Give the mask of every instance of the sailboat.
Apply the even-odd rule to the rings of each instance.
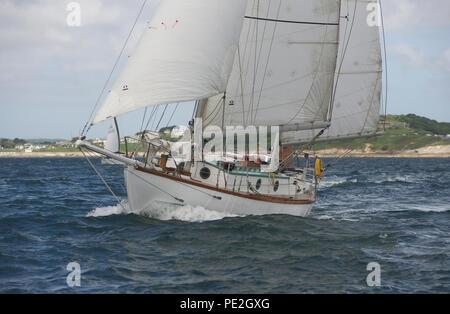
[[[176,103],[181,104],[196,101],[190,125],[192,133],[196,130],[204,131],[211,126],[224,130],[229,127],[258,128],[277,126],[278,134],[269,138],[271,149],[252,161],[249,156],[262,150],[260,142],[255,151],[246,150],[238,159],[235,151],[227,152],[211,161],[205,158],[204,141],[188,144],[190,150],[197,151],[189,159],[181,162],[171,153],[170,144],[157,132],[144,130],[132,139],[138,145],[122,154],[112,149],[98,147],[85,140],[86,134],[82,134],[77,144],[80,149],[96,152],[123,165],[129,206],[134,210],[148,209],[154,202],[199,206],[218,211],[239,215],[285,214],[297,216],[307,216],[317,199],[319,183],[325,172],[320,159],[305,152],[299,153],[294,150],[294,145],[311,144],[315,141],[376,136],[381,104],[383,66],[380,39],[380,26],[369,22],[370,4],[378,8],[377,0],[173,0],[161,0],[136,48],[112,87],[90,125],[95,125],[135,110]],[[265,170],[269,161],[274,168]]]

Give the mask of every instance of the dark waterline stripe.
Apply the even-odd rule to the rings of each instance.
[[[278,22],[285,23],[303,24],[312,25],[322,25],[333,26],[337,26],[340,24],[338,23],[331,23],[313,22],[295,21],[288,20],[284,20],[274,19],[264,18],[249,16],[244,16],[245,18],[250,19],[266,21]]]

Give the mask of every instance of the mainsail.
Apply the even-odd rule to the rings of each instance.
[[[336,87],[331,125],[318,140],[330,140],[371,136],[376,134],[381,102],[382,78],[382,62],[379,27],[369,20],[371,9],[380,10],[377,0],[343,0],[342,5],[342,15],[347,16],[347,22],[342,22],[340,40],[340,44],[336,80]],[[321,130],[310,130],[306,131],[290,132],[281,134],[281,141],[283,145],[299,144],[309,142]]]
[[[206,98],[219,94],[225,91],[239,40],[247,2],[243,0],[164,0],[158,7],[136,49],[128,61],[93,120],[93,125],[110,118],[148,106],[188,101]]]
[[[338,50],[339,21],[340,17],[340,0],[250,0],[242,30],[239,47],[225,94],[212,97],[198,106],[196,117],[203,117],[203,125],[234,126],[249,126],[276,125],[293,130],[313,128],[328,124],[328,117]]]

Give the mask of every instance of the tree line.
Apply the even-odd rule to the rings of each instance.
[[[16,138],[12,140],[4,138],[1,138],[0,141],[0,146],[4,147],[2,148],[11,149],[16,147],[14,146],[20,145],[24,145],[27,141],[23,139],[17,138]]]
[[[403,122],[407,123],[411,128],[416,129],[422,130],[430,132],[434,134],[445,135],[450,134],[450,123],[446,122],[439,122],[424,117],[418,116],[414,114],[409,114],[407,115],[402,115],[396,116],[397,120]]]

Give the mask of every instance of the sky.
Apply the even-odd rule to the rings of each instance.
[[[66,8],[71,1],[57,0],[0,0],[0,138],[62,138],[69,139],[78,135],[89,117],[102,88],[141,7],[143,0],[78,0],[81,14],[80,26],[69,26],[67,20],[70,13]],[[450,17],[450,0],[381,0],[385,19],[388,61],[389,102],[388,113],[395,114],[415,113],[442,122],[450,122]],[[126,56],[130,54],[159,0],[148,0],[141,18],[137,24],[118,68],[122,68]],[[130,135],[138,131],[141,125],[143,110],[118,117],[122,135]],[[169,124],[185,124],[192,117],[193,103],[180,106]],[[88,137],[105,137],[109,125],[105,123],[92,128]],[[173,105],[168,108],[170,115],[174,109]],[[166,126],[167,119],[161,122],[160,126]]]

